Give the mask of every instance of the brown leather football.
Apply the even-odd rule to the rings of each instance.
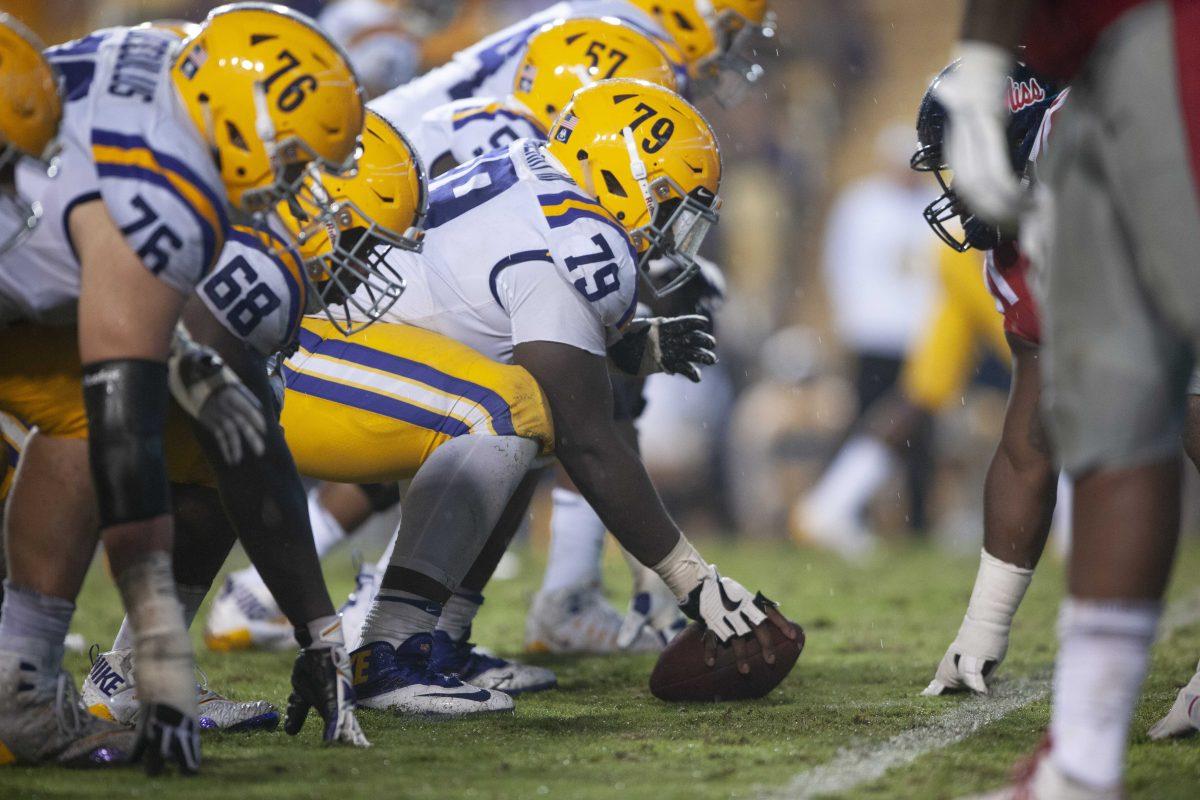
[[[791,623],[798,636],[795,640],[788,639],[774,624],[766,623],[765,628],[770,631],[775,653],[775,664],[767,664],[763,659],[760,645],[754,636],[747,639],[751,669],[748,675],[739,674],[732,645],[718,646],[716,664],[710,668],[705,664],[704,628],[700,623],[692,622],[663,651],[650,677],[649,688],[654,697],[670,702],[709,702],[760,698],[768,694],[789,674],[803,650],[805,639],[803,629],[796,623]]]

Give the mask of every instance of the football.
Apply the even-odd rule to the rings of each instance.
[[[789,674],[803,650],[805,639],[803,629],[795,623],[790,623],[798,635],[795,640],[788,639],[775,625],[767,624],[775,649],[775,663],[770,665],[763,659],[761,648],[755,636],[748,639],[750,672],[744,675],[739,672],[732,645],[718,646],[716,662],[711,668],[705,663],[704,626],[694,621],[670,643],[662,653],[650,677],[649,689],[656,698],[671,702],[711,702],[760,698],[772,691]]]

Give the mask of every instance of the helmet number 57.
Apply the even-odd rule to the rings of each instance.
[[[612,78],[616,72],[628,59],[628,54],[614,48],[610,48],[602,42],[597,40],[592,40],[589,44],[585,53],[592,61],[592,69],[600,70],[600,56],[607,53],[612,63],[608,71],[604,76],[604,79]]]

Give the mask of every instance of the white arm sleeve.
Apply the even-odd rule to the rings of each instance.
[[[546,341],[568,344],[601,356],[606,354],[606,336],[603,324],[592,306],[575,288],[564,281],[555,265],[549,261],[537,260],[506,267],[495,279],[496,294],[510,317],[513,345],[534,341]]]

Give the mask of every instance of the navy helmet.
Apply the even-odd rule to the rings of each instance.
[[[924,209],[924,218],[938,237],[949,246],[960,252],[970,249],[989,250],[1000,244],[1002,237],[999,229],[975,217],[953,191],[952,180],[948,180],[943,151],[946,117],[945,109],[934,97],[935,89],[946,76],[957,70],[960,62],[954,61],[934,78],[922,99],[917,119],[918,149],[910,161],[911,168],[917,171],[934,173],[943,193]],[[1011,113],[1007,127],[1009,152],[1014,172],[1023,173],[1044,115],[1061,89],[1020,62],[1009,73],[1008,107]],[[946,225],[956,218],[962,229],[958,235]]]

